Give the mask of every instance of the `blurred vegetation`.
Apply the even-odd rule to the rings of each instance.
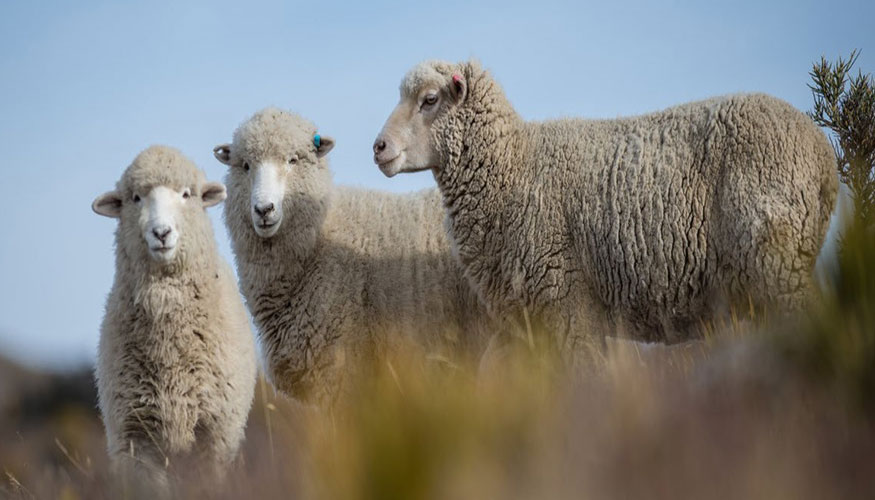
[[[847,60],[840,58],[833,64],[822,58],[811,70],[814,110],[808,114],[819,124],[831,130],[839,174],[851,190],[854,201],[853,219],[841,236],[838,267],[832,289],[828,291],[805,325],[789,336],[790,354],[812,376],[827,383],[832,389],[875,416],[875,79],[860,70],[855,78],[849,76],[859,54],[855,50]]]
[[[763,356],[735,356],[731,347],[741,341],[735,333],[729,338],[669,347],[610,341],[602,371],[582,380],[555,369],[550,356],[530,350],[522,341],[489,370],[434,361],[413,349],[375,360],[369,377],[356,381],[356,390],[331,411],[317,410],[278,395],[261,379],[240,459],[219,490],[177,466],[177,498],[221,498],[407,499],[650,498],[870,498],[875,486],[870,464],[875,463],[875,430],[870,419],[839,402],[830,390],[822,390]],[[0,498],[122,499],[109,480],[101,427],[95,409],[74,405],[43,421],[0,416]]]
[[[260,379],[240,458],[221,488],[205,484],[178,464],[177,498],[453,499],[600,498],[759,498],[768,499],[871,498],[875,485],[875,263],[872,198],[872,77],[847,77],[856,57],[813,65],[814,119],[832,130],[840,173],[854,191],[857,218],[844,234],[835,285],[804,314],[785,323],[730,321],[710,330],[707,340],[668,347],[610,340],[602,363],[585,377],[573,377],[559,368],[552,353],[522,338],[510,342],[490,363],[478,366],[400,346],[371,360],[349,394],[330,410],[307,407],[281,396]],[[97,413],[90,369],[70,374],[41,374],[0,360],[0,498],[122,499],[110,483],[102,427]]]

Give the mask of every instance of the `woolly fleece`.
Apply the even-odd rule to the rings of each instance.
[[[413,68],[401,83],[401,101],[417,99],[427,85],[453,96],[453,74],[461,75],[466,86],[463,100],[442,110],[431,126],[431,140],[441,160],[433,170],[446,208],[450,234],[467,278],[496,315],[511,315],[523,308],[557,334],[560,345],[572,350],[613,327],[638,340],[684,341],[727,300],[798,308],[811,290],[812,272],[836,197],[837,181],[833,152],[825,135],[803,114],[781,100],[761,94],[727,96],[686,104],[642,116],[609,120],[564,119],[527,123],[517,114],[495,79],[475,62],[457,64],[431,61]]]
[[[254,338],[230,267],[218,255],[212,228],[205,210],[198,202],[205,179],[203,173],[177,150],[164,146],[153,146],[140,153],[119,180],[116,191],[122,200],[121,215],[116,234],[116,272],[101,331],[96,375],[100,408],[107,434],[109,454],[118,470],[166,486],[165,460],[177,465],[179,459],[193,459],[204,466],[207,474],[216,474],[234,459],[242,438],[253,395],[256,372]],[[188,186],[193,195],[177,219],[181,244],[174,263],[159,266],[151,260],[137,224],[138,208],[131,200],[134,192],[144,193],[155,186],[167,186],[179,191]]]
[[[319,157],[312,139],[317,130],[311,122],[291,112],[269,108],[255,114],[235,131],[232,144],[221,146],[231,153],[223,161],[231,166],[226,178],[229,194],[225,207],[225,220],[230,233],[242,290],[259,332],[268,371],[275,386],[295,398],[328,405],[342,392],[353,363],[367,359],[398,336],[430,353],[458,360],[458,356],[476,359],[485,348],[491,327],[484,307],[470,289],[449,250],[438,193],[434,190],[405,195],[333,186],[327,156]],[[268,239],[257,236],[250,217],[251,174],[243,168],[244,161],[253,167],[266,162],[284,166],[286,187],[283,208],[284,218],[277,233]],[[286,160],[295,153],[298,164],[289,167]]]

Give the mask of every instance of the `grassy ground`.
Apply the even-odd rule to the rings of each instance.
[[[554,370],[547,359],[526,353],[515,355],[508,365],[478,379],[469,371],[419,360],[387,359],[375,378],[363,382],[357,394],[331,414],[305,408],[276,394],[263,383],[252,413],[240,462],[219,491],[210,495],[222,498],[728,498],[868,498],[875,489],[875,428],[867,413],[842,396],[773,359],[760,357],[737,340],[643,351],[635,344],[613,344],[601,373],[583,381],[570,380]],[[32,421],[7,417],[1,433],[0,466],[4,475],[0,495],[15,498],[117,498],[109,484],[102,429],[94,409],[69,402]],[[201,497],[208,486],[180,471],[181,497]]]
[[[376,361],[373,377],[359,379],[352,396],[329,413],[306,408],[280,396],[260,381],[241,457],[223,485],[205,484],[174,463],[181,498],[246,498],[405,499],[428,498],[788,498],[871,498],[875,488],[875,264],[871,231],[843,256],[841,277],[835,290],[798,318],[768,325],[742,322],[704,341],[669,348],[611,341],[605,357],[592,375],[576,379],[563,374],[548,355],[528,349],[525,342],[494,368],[478,376],[475,369],[405,351]],[[12,369],[0,395],[0,497],[81,499],[120,498],[108,479],[104,439],[88,374],[53,376]]]

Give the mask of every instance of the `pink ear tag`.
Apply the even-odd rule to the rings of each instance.
[[[458,84],[459,83],[460,83],[462,79],[460,75],[456,74],[455,73],[452,77],[453,82]]]

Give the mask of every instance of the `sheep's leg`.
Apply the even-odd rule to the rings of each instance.
[[[723,244],[735,249],[724,256],[724,284],[730,297],[732,307],[739,311],[767,307],[782,312],[790,312],[802,309],[814,292],[813,271],[820,239],[815,233],[814,221],[802,217],[801,210],[783,206],[775,200],[765,200],[754,209],[751,217],[744,217],[734,223]]]
[[[146,445],[130,440],[127,447],[118,447],[110,450],[111,472],[117,485],[123,493],[124,498],[142,499],[151,498],[168,498],[171,493],[171,487],[167,471],[157,458],[151,453]]]
[[[606,350],[605,337],[616,333],[604,306],[591,300],[587,300],[572,306],[565,306],[564,310],[568,311],[563,319],[566,323],[566,331],[562,353],[563,358],[575,373],[585,376],[601,369],[604,364]]]
[[[194,452],[185,459],[186,463],[182,464],[185,468],[187,477],[197,477],[197,481],[190,483],[199,486],[207,496],[213,496],[219,492],[224,482],[226,473],[236,457],[237,445],[242,437],[242,428],[232,415],[215,415],[205,420],[201,420],[196,428],[196,444]]]
[[[565,365],[576,373],[584,375],[600,367],[604,358],[605,336],[611,332],[611,324],[605,307],[595,300],[568,297],[568,299],[539,308],[535,314],[530,314],[528,310],[522,307],[516,325],[517,335],[531,344],[533,348],[558,355]]]
[[[488,376],[494,372],[501,366],[505,364],[511,352],[511,339],[509,334],[502,329],[492,335],[489,339],[486,347],[480,358],[477,371],[479,379],[485,376]]]

